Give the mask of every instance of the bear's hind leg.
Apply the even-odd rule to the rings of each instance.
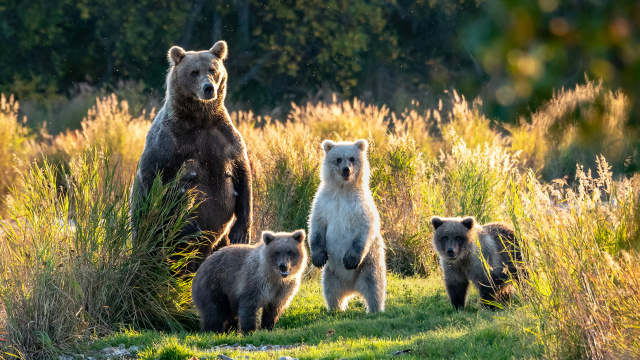
[[[221,333],[226,331],[225,327],[225,323],[227,323],[227,318],[226,311],[219,306],[217,306],[213,303],[209,303],[199,310],[201,326],[202,331],[205,331]]]
[[[364,298],[367,305],[367,312],[379,312],[385,310],[386,284],[386,271],[378,271],[373,264],[368,264],[363,267],[362,271],[355,284],[356,291],[360,293]]]
[[[353,292],[353,290],[347,288],[345,281],[338,276],[331,270],[325,266],[322,279],[324,296],[327,308],[330,312],[336,309],[343,311],[345,310],[348,298]]]

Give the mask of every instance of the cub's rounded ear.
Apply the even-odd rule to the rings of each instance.
[[[434,216],[431,219],[432,226],[436,229],[442,225],[443,223],[442,219],[440,217]]]
[[[474,217],[465,217],[461,222],[463,225],[469,229],[471,229],[473,228],[475,224],[475,220]]]
[[[262,237],[263,241],[266,245],[270,245],[268,244],[275,239],[275,234],[269,231],[264,231],[262,232]]]
[[[355,146],[361,150],[362,151],[366,151],[368,147],[368,143],[367,140],[363,139],[360,139],[355,142]]]
[[[324,140],[322,143],[322,148],[324,149],[325,153],[328,152],[336,145],[335,142],[334,142],[330,140]]]
[[[228,49],[227,44],[225,41],[221,40],[217,42],[213,45],[213,47],[208,51],[211,53],[215,56],[219,58],[221,60],[225,60],[227,57],[228,53]]]
[[[178,65],[178,64],[186,55],[186,53],[184,49],[178,46],[175,46],[171,47],[168,53],[168,59],[170,64],[174,66]]]
[[[292,234],[292,238],[295,240],[300,243],[303,242],[306,237],[306,235],[305,230],[301,229],[296,231]]]

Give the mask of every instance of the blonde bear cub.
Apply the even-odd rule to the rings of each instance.
[[[369,186],[369,166],[366,153],[368,146],[367,140],[361,139],[354,142],[334,142],[326,139],[322,144],[325,154],[321,170],[321,181],[313,203],[309,219],[310,245],[312,261],[316,267],[323,268],[322,283],[326,305],[329,310],[339,309],[344,310],[350,297],[359,294],[364,298],[368,312],[384,311],[386,291],[385,245],[380,232],[380,219]]]

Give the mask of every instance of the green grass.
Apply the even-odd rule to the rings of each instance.
[[[286,355],[301,359],[369,359],[390,358],[395,351],[413,349],[409,355],[402,355],[402,359],[436,359],[489,358],[493,359],[534,358],[542,356],[541,346],[537,345],[533,336],[526,334],[526,328],[535,322],[525,305],[514,304],[505,310],[495,311],[481,309],[475,291],[471,295],[468,307],[462,311],[455,311],[449,303],[440,274],[436,274],[427,278],[411,277],[406,279],[390,274],[387,292],[387,308],[384,313],[367,314],[361,301],[355,298],[346,312],[327,312],[324,306],[318,272],[314,269],[304,281],[300,291],[273,331],[261,330],[249,335],[200,333],[166,333],[151,331],[123,331],[94,343],[94,350],[121,344],[140,347],[140,359],[189,359],[194,356],[200,359],[214,359],[220,353],[235,358],[247,356],[251,359],[271,359]],[[215,346],[225,344],[232,345],[237,343],[244,345],[301,345],[300,349],[256,352],[232,350],[217,352],[210,351]]]

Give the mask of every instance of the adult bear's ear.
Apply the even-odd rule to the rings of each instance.
[[[303,242],[306,236],[305,230],[301,229],[296,231],[292,234],[292,238],[298,242],[300,243]]]
[[[440,217],[434,216],[431,218],[431,222],[434,228],[435,229],[436,229],[442,225],[443,223],[442,219]]]
[[[168,53],[168,59],[170,64],[174,66],[178,65],[178,64],[186,55],[186,53],[184,49],[178,46],[175,46],[171,47]]]
[[[368,147],[368,143],[367,140],[363,139],[360,139],[355,142],[355,146],[362,151],[366,151]]]
[[[474,217],[465,217],[461,222],[463,225],[469,229],[471,229],[473,228],[475,224],[475,220]]]
[[[215,56],[219,58],[221,60],[225,60],[227,57],[228,53],[228,49],[227,44],[225,41],[221,40],[217,42],[213,45],[213,47],[208,51],[211,53]]]
[[[263,231],[262,235],[263,241],[266,245],[270,245],[268,244],[275,239],[275,237],[273,233],[269,231]]]
[[[334,142],[330,140],[324,140],[322,143],[322,148],[324,149],[325,153],[328,152],[336,145],[335,142]]]

